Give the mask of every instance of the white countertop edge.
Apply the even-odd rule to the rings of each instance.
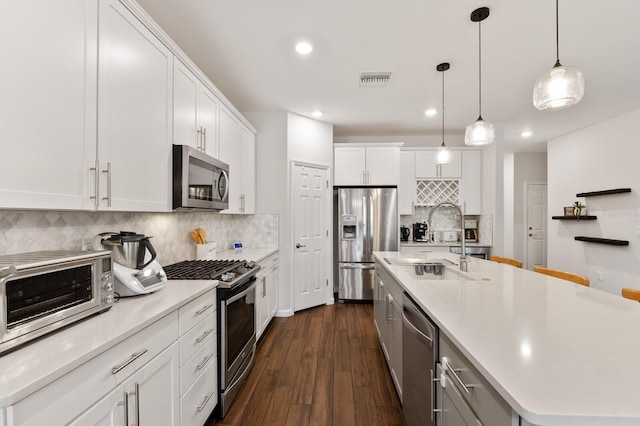
[[[114,336],[91,348],[80,348],[74,353],[66,353],[60,357],[67,357],[66,361],[52,359],[45,372],[37,377],[31,378],[25,377],[15,385],[4,377],[0,377],[0,407],[6,407],[16,403],[123,341],[167,315],[171,313],[205,293],[217,287],[218,280],[202,281],[170,280],[164,288],[148,295],[125,298],[118,302],[108,311],[94,315],[37,339],[0,356],[0,371],[9,371],[14,368],[25,367],[28,371],[29,365],[22,362],[25,354],[33,356],[39,352],[50,352],[51,343],[56,339],[62,338],[66,335],[88,333],[94,332],[110,325],[113,320],[117,320],[119,311],[125,309],[143,298],[148,303],[164,293],[172,290],[171,296],[177,292],[176,288],[183,286],[198,287],[193,291],[181,294],[174,303],[166,303],[156,310],[150,309],[143,309],[139,321],[122,327],[123,329]],[[50,353],[50,358],[56,358]]]
[[[640,418],[627,415],[618,415],[613,412],[600,415],[593,414],[575,413],[540,412],[526,407],[507,390],[457,338],[454,332],[443,323],[403,281],[403,278],[398,276],[393,266],[384,261],[384,257],[391,255],[398,258],[407,257],[414,257],[419,253],[379,252],[375,252],[374,256],[379,262],[397,281],[401,286],[447,336],[489,382],[514,411],[532,425],[557,426],[621,426],[640,425]],[[457,262],[457,255],[448,253],[434,253],[435,256]],[[495,262],[487,262],[493,268],[514,268],[509,265],[496,264]],[[464,280],[451,280],[452,284],[464,285]]]
[[[232,249],[221,251],[216,253],[216,260],[242,260],[253,261],[258,263],[279,251],[278,247],[256,248],[245,248],[247,247],[237,250]]]

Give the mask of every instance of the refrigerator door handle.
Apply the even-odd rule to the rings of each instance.
[[[368,196],[362,196],[362,210],[363,208],[362,215],[363,225],[362,240],[363,254],[362,252],[363,259],[361,260],[366,260],[370,253],[370,248],[368,245],[369,239],[369,235],[368,210],[369,206],[367,200]]]
[[[339,266],[342,269],[357,269],[368,270],[375,269],[375,268],[374,264],[370,263],[364,263],[366,264],[358,263],[340,263]]]

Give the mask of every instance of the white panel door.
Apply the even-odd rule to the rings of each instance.
[[[201,141],[197,132],[197,122],[198,94],[199,82],[193,73],[181,62],[176,59],[174,64],[173,103],[173,144],[187,145],[199,150]]]
[[[397,185],[399,176],[399,147],[366,147],[366,162],[365,183],[368,185]]]
[[[414,175],[415,151],[400,151],[398,191],[398,214],[403,215],[413,215],[413,209],[416,197],[416,180]]]
[[[526,269],[532,270],[535,265],[546,266],[547,262],[546,256],[547,248],[546,238],[547,210],[547,184],[527,184],[526,203],[527,201],[526,212],[527,233],[526,242]]]
[[[295,243],[294,266],[295,295],[294,299],[294,310],[296,311],[327,303],[328,287],[328,253],[329,241],[328,236],[329,220],[327,212],[328,204],[328,178],[326,169],[317,168],[296,164],[293,168],[294,200],[294,239]]]
[[[129,426],[124,424],[124,400],[125,396],[122,386],[117,387],[77,418],[68,424],[68,426],[81,426],[85,425],[102,426]]]
[[[241,147],[241,129],[240,125],[232,113],[225,107],[221,105],[219,117],[219,159],[229,165],[229,209],[222,211],[225,213],[242,213],[242,170]]]
[[[215,158],[219,158],[218,133],[217,135],[218,125],[219,101],[209,90],[202,86],[200,89],[198,100],[198,114],[199,128],[198,126],[201,147],[205,153]]]
[[[98,159],[100,163],[100,209],[138,211],[167,211],[171,210],[170,190],[172,109],[173,55],[132,13],[116,0],[100,2],[98,110]],[[103,197],[108,197],[110,191],[111,207]]]
[[[365,147],[334,147],[334,185],[361,185],[365,184],[366,155],[366,151]]]

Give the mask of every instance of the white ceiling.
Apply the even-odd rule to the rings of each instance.
[[[482,115],[485,120],[503,124],[505,151],[545,150],[547,140],[640,107],[640,26],[636,20],[640,13],[640,0],[560,0],[560,59],[563,65],[579,67],[585,76],[586,93],[581,103],[570,109],[553,112],[539,112],[532,106],[532,89],[537,77],[555,64],[555,2],[551,0],[491,0],[487,1],[407,0],[386,1],[372,0],[137,0],[147,11],[240,111],[286,110],[308,117],[315,108],[325,112],[321,120],[334,124],[334,136],[392,136],[442,133],[442,116],[426,117],[423,112],[429,107],[441,108],[441,76],[435,66],[441,62],[451,62],[451,68],[445,75],[445,126],[447,134],[462,134],[466,126],[478,117],[478,24],[470,21],[470,13],[477,7],[488,6],[492,13],[482,24]],[[359,74],[365,71],[390,71],[394,74],[388,87],[359,88]],[[294,43],[304,38],[315,47],[310,56],[302,57],[294,52]],[[519,133],[528,129],[535,134],[524,140]]]

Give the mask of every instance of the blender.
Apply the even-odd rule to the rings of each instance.
[[[122,297],[133,296],[150,293],[163,288],[167,281],[166,274],[156,259],[156,252],[150,241],[150,237],[133,232],[121,231],[120,233],[108,232],[102,233],[95,236],[92,243],[94,250],[110,250],[114,261],[113,273],[115,280],[115,292]]]

